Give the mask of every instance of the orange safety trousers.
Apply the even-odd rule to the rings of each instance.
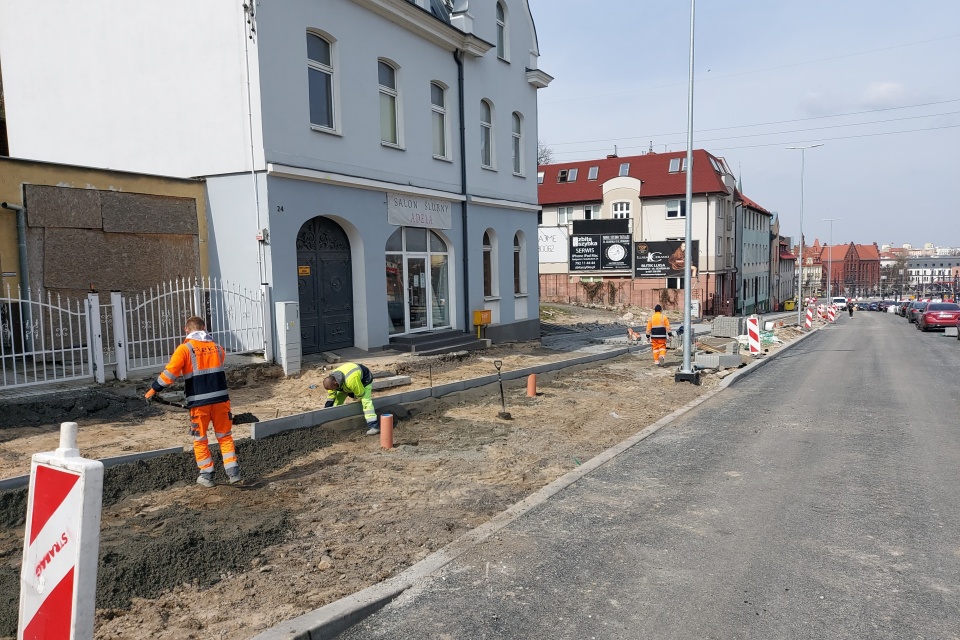
[[[651,340],[651,345],[654,361],[656,364],[661,356],[665,357],[667,353],[667,338],[652,337]]]
[[[196,461],[201,473],[209,473],[213,471],[214,464],[208,444],[208,427],[212,422],[214,429],[214,434],[219,446],[224,467],[228,475],[235,474],[238,464],[232,432],[232,422],[230,414],[230,401],[217,403],[190,408],[191,426],[191,432],[194,442],[194,453]]]

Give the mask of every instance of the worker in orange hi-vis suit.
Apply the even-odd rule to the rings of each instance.
[[[218,441],[224,468],[231,484],[241,480],[232,432],[232,418],[224,368],[225,352],[206,331],[205,323],[202,318],[194,316],[187,319],[184,329],[187,335],[183,343],[177,347],[165,369],[153,383],[145,396],[148,400],[174,383],[181,376],[185,383],[186,406],[190,409],[191,425],[191,434],[194,440],[194,453],[200,472],[197,483],[205,487],[214,487],[213,475],[214,465],[208,443],[208,427],[212,422],[215,436]]]
[[[655,305],[654,313],[648,321],[646,329],[646,337],[651,340],[654,361],[657,366],[662,366],[667,352],[667,338],[670,332],[670,326],[669,321],[662,311],[662,305]]]

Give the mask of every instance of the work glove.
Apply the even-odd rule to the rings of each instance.
[[[151,389],[146,392],[144,396],[146,403],[149,405],[152,399],[156,394],[155,390],[151,388]]]
[[[328,408],[333,406],[334,405],[334,401],[332,400],[327,400],[323,408]]]

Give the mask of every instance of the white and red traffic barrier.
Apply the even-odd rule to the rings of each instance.
[[[76,640],[93,638],[96,595],[96,583],[103,484],[103,465],[101,461],[82,459],[76,446],[77,423],[61,424],[60,446],[56,451],[34,454],[32,458],[21,581],[18,640],[62,639]]]
[[[832,305],[827,308],[827,318],[830,323],[835,322],[836,316],[836,306]]]
[[[755,356],[761,353],[760,333],[759,326],[759,320],[756,315],[752,315],[747,318],[747,331],[750,354]]]
[[[813,307],[808,305],[804,327],[806,329],[810,329],[812,325],[813,319]]]

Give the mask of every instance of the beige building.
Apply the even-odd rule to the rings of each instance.
[[[205,182],[201,180],[164,177],[0,157],[0,216],[0,267],[3,287],[0,297],[18,297],[17,290],[24,282],[22,270],[26,267],[31,292],[80,298],[91,290],[135,293],[175,278],[205,276],[208,272]],[[26,248],[25,265],[21,260],[21,246]]]

